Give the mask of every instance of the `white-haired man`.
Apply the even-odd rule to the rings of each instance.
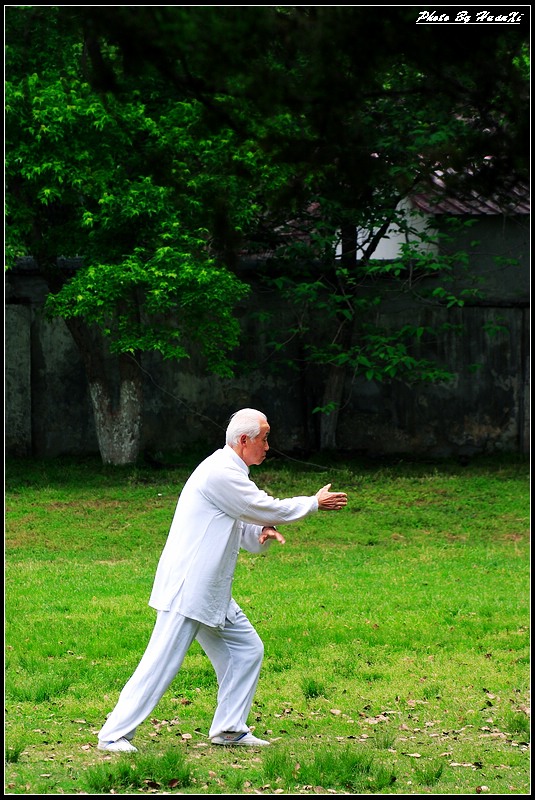
[[[293,522],[319,510],[342,509],[347,503],[347,493],[330,491],[331,483],[324,486],[315,495],[276,499],[257,487],[249,476],[249,467],[263,462],[269,449],[268,438],[270,427],[264,413],[247,407],[233,414],[227,428],[225,445],[203,461],[190,476],[179,497],[167,540],[159,561],[149,602],[157,611],[155,626],[145,652],[134,673],[121,692],[117,703],[98,735],[98,748],[106,751],[133,752],[137,750],[131,742],[138,726],[151,713],[177,674],[193,641],[198,641],[214,667],[218,683],[217,705],[208,736],[214,745],[262,746],[270,743],[254,736],[246,723],[258,681],[264,650],[260,637],[231,595],[233,577],[240,548],[261,553],[275,540],[284,545],[285,539],[275,526]]]

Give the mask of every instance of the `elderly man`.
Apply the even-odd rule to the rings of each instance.
[[[213,745],[264,746],[270,743],[251,734],[246,722],[253,701],[263,657],[263,644],[253,626],[231,596],[233,578],[240,548],[261,553],[275,540],[284,545],[285,539],[275,526],[293,522],[319,510],[341,510],[347,503],[347,493],[330,491],[329,483],[312,496],[276,499],[257,487],[249,476],[249,467],[263,462],[269,449],[268,438],[270,427],[264,414],[258,410],[245,408],[231,416],[226,433],[226,444],[203,461],[190,476],[179,497],[167,540],[158,564],[149,604],[157,610],[155,626],[145,652],[134,673],[123,689],[116,705],[98,735],[98,749],[119,752],[137,752],[132,741],[137,728],[153,710],[177,674],[191,644],[197,640],[214,666],[218,683],[217,705],[209,733]]]

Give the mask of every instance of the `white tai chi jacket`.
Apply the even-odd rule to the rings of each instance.
[[[148,604],[158,610],[172,610],[212,627],[224,627],[226,617],[232,621],[238,607],[231,599],[233,577],[240,547],[252,552],[263,552],[272,540],[261,546],[258,540],[263,526],[281,524],[296,521],[318,510],[317,496],[302,496],[286,499],[276,499],[257,487],[249,477],[249,468],[230,446],[226,445],[203,461],[190,476],[179,497],[167,540],[159,561],[150,598]]]

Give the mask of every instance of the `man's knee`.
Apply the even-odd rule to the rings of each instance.
[[[258,634],[251,640],[249,649],[251,660],[258,662],[263,660],[264,654],[264,645]]]

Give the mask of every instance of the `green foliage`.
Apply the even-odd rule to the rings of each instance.
[[[207,138],[194,103],[177,103],[171,93],[150,79],[144,89],[133,87],[127,103],[112,95],[100,96],[85,78],[81,32],[66,30],[57,38],[56,24],[63,17],[57,7],[39,18],[39,24],[62,49],[62,65],[47,59],[37,49],[19,72],[13,62],[18,53],[13,29],[7,51],[9,79],[6,84],[7,163],[9,232],[8,267],[20,256],[33,255],[48,276],[51,291],[46,304],[51,316],[78,317],[97,323],[110,338],[112,352],[158,350],[166,357],[187,357],[191,341],[198,341],[212,369],[229,375],[231,362],[223,358],[237,345],[239,325],[232,311],[249,290],[209,248],[210,197],[220,197],[221,181],[215,183],[210,164],[231,146],[228,132]],[[67,281],[55,266],[58,255],[79,259],[76,274]],[[25,9],[19,9],[20,16],[9,14],[10,24],[21,22]],[[118,59],[111,48],[109,57]]]
[[[421,229],[399,203],[413,192],[428,189],[429,173],[439,168],[455,191],[495,192],[511,174],[526,176],[529,171],[529,102],[528,36],[525,26],[436,27],[416,25],[414,8],[327,7],[109,7],[15,6],[6,8],[6,151],[7,263],[32,254],[48,279],[47,311],[52,315],[94,323],[109,337],[111,352],[159,351],[165,358],[188,358],[194,345],[200,348],[210,369],[227,376],[233,368],[232,354],[240,340],[239,305],[250,291],[240,261],[246,252],[256,282],[285,298],[293,318],[269,325],[274,367],[313,365],[328,389],[328,372],[332,367],[373,380],[440,381],[451,377],[448,368],[420,355],[421,343],[437,341],[442,332],[419,326],[391,330],[376,320],[394,297],[403,294],[455,310],[475,295],[476,287],[458,288],[454,281],[470,267],[470,252],[446,253],[446,234]],[[393,226],[407,238],[399,256],[387,261],[373,257],[379,241]],[[70,277],[56,265],[59,257],[77,258],[77,273]],[[338,408],[342,399],[326,397],[318,408]],[[298,342],[299,357],[288,345]]]

